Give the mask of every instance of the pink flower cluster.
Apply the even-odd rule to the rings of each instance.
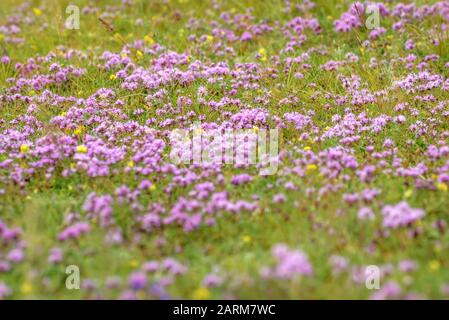
[[[299,250],[293,250],[289,249],[287,245],[283,244],[276,244],[272,249],[272,253],[277,261],[277,265],[272,269],[268,271],[268,275],[278,278],[283,279],[291,279],[295,278],[299,276],[310,276],[313,274],[313,270],[312,266],[307,257],[306,254]]]
[[[383,222],[383,226],[386,228],[396,228],[406,226],[423,217],[425,214],[424,210],[410,207],[408,203],[403,201],[395,205],[387,205],[382,208]]]

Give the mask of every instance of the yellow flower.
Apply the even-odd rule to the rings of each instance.
[[[38,8],[34,8],[32,9],[35,16],[39,16],[42,15],[42,11]]]
[[[245,243],[250,243],[252,239],[251,236],[247,235],[245,235],[242,237],[242,241]]]
[[[87,147],[84,145],[81,145],[77,146],[77,147],[76,151],[80,153],[86,153],[87,151]]]
[[[144,41],[149,45],[151,45],[155,43],[154,39],[150,36],[148,35],[147,34],[144,38]]]
[[[32,282],[26,281],[20,286],[20,290],[22,294],[27,295],[31,294],[33,290]]]
[[[138,59],[142,59],[143,57],[143,53],[139,50],[137,50],[136,54]]]
[[[82,134],[84,130],[83,126],[79,126],[74,130],[74,134],[76,135],[80,135]]]
[[[310,151],[311,149],[311,147],[309,146],[307,146],[302,149],[305,151]]]
[[[134,163],[132,160],[128,161],[127,166],[127,167],[131,168],[134,167]]]
[[[207,35],[206,41],[210,43],[211,42],[215,39],[214,38],[212,35]]]
[[[29,146],[25,144],[22,144],[20,147],[20,152],[24,154],[28,152],[29,150]]]
[[[443,183],[437,183],[436,186],[439,191],[446,192],[448,191],[448,187],[447,184]]]
[[[152,184],[149,189],[151,190],[149,191],[155,191],[156,189],[156,185],[154,184]]]
[[[132,268],[137,268],[139,266],[139,262],[135,259],[133,259],[129,261],[129,266]]]
[[[122,53],[121,56],[122,60],[123,59],[127,58],[127,54],[126,53]]]
[[[258,52],[260,56],[260,60],[262,61],[266,61],[267,59],[267,53],[265,48],[260,48],[258,51]]]
[[[206,300],[210,298],[210,292],[207,288],[203,287],[200,287],[193,292],[192,297],[195,300]]]
[[[116,81],[116,75],[112,74],[110,76],[110,80],[114,81],[115,79]]]
[[[413,194],[413,190],[411,189],[407,189],[409,190],[406,190],[404,194],[404,198],[410,198]]]
[[[259,128],[257,126],[253,126],[253,131],[257,133],[258,131],[259,133]]]
[[[307,164],[306,169],[307,172],[311,172],[317,170],[318,166],[317,168],[317,165],[313,164]]]
[[[326,18],[328,19],[326,20],[331,20],[334,18],[330,15],[329,14]]]
[[[433,260],[429,262],[429,269],[432,271],[437,271],[440,267],[440,262],[437,260]]]

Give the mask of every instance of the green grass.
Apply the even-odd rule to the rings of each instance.
[[[228,191],[232,200],[249,199],[255,194],[260,196],[260,207],[256,212],[239,214],[223,213],[212,227],[203,226],[189,234],[173,226],[142,235],[138,245],[132,241],[136,230],[133,210],[127,205],[114,205],[114,217],[123,231],[126,244],[113,246],[104,244],[105,231],[93,222],[93,231],[78,241],[59,244],[56,239],[63,226],[64,216],[71,212],[82,212],[81,207],[90,191],[99,194],[113,193],[119,185],[136,186],[139,182],[133,174],[121,173],[112,177],[92,178],[81,172],[64,179],[60,173],[71,164],[67,158],[49,180],[44,171],[36,173],[23,189],[12,183],[0,182],[6,193],[0,197],[0,218],[10,226],[21,227],[27,245],[25,261],[0,277],[13,291],[12,298],[48,298],[65,299],[96,298],[95,294],[82,290],[66,290],[65,285],[65,265],[75,264],[80,267],[82,279],[93,279],[99,284],[98,294],[111,298],[117,298],[121,290],[110,290],[105,287],[106,278],[115,275],[126,281],[128,275],[147,261],[174,257],[189,267],[188,274],[176,278],[168,290],[174,297],[192,298],[206,275],[217,267],[226,279],[225,285],[210,290],[210,298],[236,297],[241,298],[288,298],[292,299],[329,298],[357,299],[368,297],[373,293],[362,284],[354,284],[348,273],[333,277],[328,261],[332,254],[345,256],[353,266],[395,264],[404,259],[414,259],[420,267],[411,274],[412,282],[407,285],[406,275],[396,271],[384,281],[395,280],[402,284],[405,292],[414,292],[433,298],[441,298],[440,286],[449,280],[449,233],[439,234],[431,225],[438,219],[448,221],[449,196],[439,191],[415,190],[408,200],[411,206],[426,209],[426,217],[419,223],[424,233],[416,238],[409,238],[406,230],[393,230],[388,237],[378,237],[381,227],[380,210],[383,204],[396,203],[404,199],[404,193],[413,187],[413,180],[379,173],[371,183],[363,185],[353,176],[340,190],[326,194],[319,201],[316,196],[305,197],[307,188],[323,187],[323,178],[317,175],[260,177],[253,169],[254,179],[249,185],[233,187],[228,180],[239,171],[227,167],[223,173],[228,183],[218,189]],[[338,18],[347,8],[347,1],[317,1],[317,7],[311,11],[319,20],[324,32],[316,37],[310,33],[303,47],[296,49],[295,54],[300,55],[310,48],[321,46],[327,50],[326,55],[314,55],[309,62],[312,67],[302,80],[293,79],[294,70],[275,79],[263,78],[260,85],[271,94],[266,109],[273,115],[281,116],[286,112],[315,112],[312,118],[320,133],[333,124],[332,115],[343,114],[347,105],[327,109],[323,107],[329,101],[322,95],[312,100],[316,90],[341,96],[345,91],[335,74],[321,71],[319,66],[331,59],[342,60],[349,51],[358,54],[361,60],[339,70],[344,76],[358,75],[370,91],[382,90],[410,72],[401,66],[395,68],[388,64],[374,70],[367,67],[371,58],[390,60],[396,55],[407,56],[402,44],[410,37],[420,44],[414,52],[420,59],[429,54],[440,54],[441,60],[432,64],[433,70],[447,77],[447,68],[442,68],[449,56],[447,42],[430,47],[427,31],[434,22],[429,20],[407,27],[407,32],[400,35],[390,32],[374,43],[374,48],[361,54],[360,39],[368,38],[365,30],[336,35],[327,16]],[[5,45],[9,55],[16,62],[24,63],[30,58],[44,55],[60,46],[81,50],[89,56],[86,60],[56,58],[63,65],[70,64],[87,69],[87,73],[63,86],[47,88],[60,96],[87,97],[101,88],[114,88],[117,98],[126,102],[123,112],[142,125],[151,117],[163,120],[152,108],[139,117],[132,114],[135,108],[143,108],[146,91],[140,90],[132,93],[120,88],[119,82],[110,79],[110,73],[98,68],[98,57],[103,51],[119,52],[123,44],[102,26],[95,14],[81,16],[81,30],[64,30],[63,23],[65,6],[73,1],[50,1],[32,1],[34,7],[44,5],[43,13],[34,24],[23,27],[24,45]],[[203,1],[135,1],[137,5],[118,12],[117,17],[105,18],[129,44],[151,33],[155,41],[176,52],[186,52],[203,61],[226,61],[232,66],[238,62],[254,62],[257,51],[263,47],[270,57],[287,44],[277,29],[247,44],[238,42],[234,46],[236,57],[210,55],[208,45],[192,45],[187,39],[186,23],[191,15],[205,20],[195,34],[210,34],[211,28],[207,22],[218,18],[219,12]],[[437,144],[437,139],[429,135],[416,138],[407,128],[413,123],[409,120],[404,124],[388,126],[378,134],[362,133],[360,145],[352,146],[359,163],[368,164],[372,161],[364,149],[370,139],[378,151],[387,137],[395,141],[399,156],[410,166],[426,160],[427,145]],[[274,265],[271,247],[277,243],[286,243],[292,248],[300,248],[307,254],[314,268],[314,276],[293,281],[263,279],[259,275],[261,267]],[[241,12],[252,6],[255,19],[286,22],[299,13],[283,13],[281,1],[262,2],[253,0],[225,1],[221,10]],[[400,90],[390,92],[387,101],[378,100],[374,105],[359,107],[372,118],[383,114],[395,116],[394,105],[407,101],[422,112],[414,121],[427,119],[434,105],[417,102]],[[374,222],[364,222],[357,219],[357,209],[342,202],[344,192],[359,192],[368,187],[381,189],[382,193],[373,206],[377,216]],[[139,199],[144,205],[158,200],[168,209],[193,187],[176,187],[172,195],[164,194],[163,189],[170,181],[166,178],[154,175],[149,178],[156,182],[157,190],[146,194]],[[206,85],[216,102],[224,96],[222,88],[198,81],[188,87],[170,86],[168,100],[175,104],[179,95],[194,96],[199,86]],[[8,123],[27,111],[28,105],[22,102],[2,103],[0,107],[0,132],[17,126]],[[48,120],[70,109],[70,105],[60,106],[40,104],[35,117],[48,125],[43,132],[34,132],[34,139],[56,130]],[[199,114],[205,113],[208,121],[217,121],[224,111],[236,112],[239,108],[228,106],[221,110],[212,110],[194,104],[191,108]],[[299,133],[291,126],[283,131],[283,145],[290,150],[294,145],[303,148],[307,143],[298,142]],[[47,262],[48,250],[58,244],[64,251],[64,263],[55,266]],[[0,65],[0,94],[6,93],[6,79],[18,76],[12,68]],[[0,23],[4,23],[7,15],[12,14],[15,0],[1,0]],[[256,90],[240,90],[236,97],[255,107]],[[314,153],[338,145],[338,138],[310,144]],[[278,101],[295,94],[300,98],[299,105],[279,106]],[[270,199],[279,192],[285,192],[288,200],[282,204],[274,204]],[[281,183],[294,181],[299,189],[287,193]],[[176,8],[183,14],[178,22],[168,18]],[[433,89],[432,94],[441,99],[447,99],[447,93]],[[446,120],[435,129],[441,133],[449,128]],[[151,62],[148,56],[137,62],[143,68]],[[113,0],[101,2],[100,7],[104,10],[107,4],[120,4]],[[155,243],[162,236],[167,244],[159,248]],[[144,18],[144,25],[138,28],[133,21]],[[439,268],[429,268],[430,261],[439,261]],[[115,168],[125,168],[129,156]],[[75,3],[82,8],[89,1],[81,0]],[[24,284],[32,283],[32,290],[23,290]],[[427,164],[434,169],[445,162]],[[367,246],[376,244],[374,252],[368,252]],[[48,23],[48,28],[38,31],[42,23]],[[412,147],[405,142],[410,139],[416,142]],[[0,169],[1,176],[8,176],[4,169]],[[264,65],[275,67],[269,59]],[[0,161],[4,160],[5,154],[0,153]],[[93,127],[87,127],[86,132],[92,132]],[[341,208],[342,215],[335,214]]]

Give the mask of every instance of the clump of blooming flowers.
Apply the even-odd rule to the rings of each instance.
[[[296,278],[300,276],[311,276],[313,273],[313,268],[306,254],[300,250],[291,250],[287,245],[283,244],[276,244],[272,249],[272,254],[276,260],[276,266],[273,268],[264,268],[262,271],[265,277],[273,277],[281,279],[292,279]]]
[[[444,43],[448,41],[449,3],[443,0],[430,4],[358,1],[334,9],[336,15],[322,18],[319,1],[304,0],[299,2],[285,1],[279,5],[283,12],[277,19],[266,19],[250,8],[229,9],[218,1],[210,1],[216,15],[179,10],[151,17],[156,29],[169,18],[176,22],[176,44],[160,35],[113,35],[120,45],[113,48],[73,49],[67,44],[23,56],[23,46],[33,42],[28,30],[44,34],[50,26],[42,21],[52,12],[48,4],[35,7],[26,2],[0,21],[0,115],[0,299],[31,296],[36,285],[45,293],[51,292],[53,274],[74,258],[91,262],[112,252],[121,254],[117,274],[82,279],[82,289],[88,298],[161,299],[179,298],[172,292],[182,292],[182,298],[239,297],[239,287],[271,281],[298,286],[297,278],[319,281],[347,281],[357,290],[365,284],[365,265],[377,263],[383,280],[380,290],[365,295],[373,299],[420,298],[412,290],[417,272],[439,274],[446,261],[441,252],[447,249],[447,194],[449,190],[448,67]],[[278,152],[253,164],[233,162],[235,149],[203,162],[203,150],[224,151],[234,148],[259,148],[261,143],[253,138],[273,129],[283,133]],[[131,23],[141,29],[146,23],[135,1],[124,0],[111,5],[93,2],[81,8],[85,17],[98,17],[115,22],[121,14],[138,15]],[[274,259],[272,264],[255,265],[261,271],[246,278],[215,256],[217,240],[231,244],[223,254],[240,262],[241,255],[251,261],[254,248]],[[306,248],[329,242],[322,265],[318,265],[311,251],[280,243],[292,225],[305,226],[296,232],[309,242]],[[224,137],[241,129],[254,134],[238,143],[216,140],[218,133]],[[416,261],[415,246],[426,248],[432,255],[428,262]],[[257,173],[267,163],[276,163],[277,174],[262,177]],[[196,281],[191,291],[174,290],[192,279]],[[440,295],[449,296],[449,284],[440,284]],[[28,270],[35,260],[43,266],[41,271]],[[373,15],[379,14],[379,25],[368,27]],[[192,256],[203,258],[201,267],[189,260]],[[227,235],[228,230],[245,233],[235,238]],[[51,206],[46,213],[42,204],[44,197]],[[176,155],[182,161],[172,162],[168,154]],[[409,27],[421,28],[419,33],[409,33]],[[268,230],[261,235],[256,232],[261,225]],[[17,273],[25,280],[16,286]],[[412,235],[404,240],[402,232]],[[388,256],[389,262],[377,260]],[[160,7],[168,11],[173,5]]]

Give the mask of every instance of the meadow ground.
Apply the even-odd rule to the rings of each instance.
[[[259,1],[253,0],[211,1],[178,0],[28,1],[0,0],[0,299],[95,299],[99,298],[150,299],[284,298],[289,299],[388,299],[447,298],[449,294],[449,190],[449,38],[449,1],[425,1],[354,3],[347,1]],[[183,129],[182,135],[192,134],[196,122],[201,122],[200,135],[242,129],[258,134],[272,128],[279,133],[278,152],[254,164],[218,163],[178,163],[172,159],[174,129]],[[268,163],[277,167],[273,174],[261,175],[259,169]],[[189,152],[190,139],[179,148]],[[208,148],[210,141],[201,140],[200,148]]]

